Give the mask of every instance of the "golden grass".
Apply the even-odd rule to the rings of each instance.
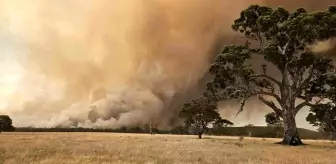
[[[154,135],[140,134],[91,133],[0,133],[0,164],[27,164],[31,163],[54,164],[78,164],[93,163],[91,164],[112,163],[114,164],[123,163],[163,164],[168,163],[213,164],[217,163],[224,164],[255,164],[307,164],[311,163],[318,164],[336,164],[336,144],[329,141],[304,141],[310,145],[295,147],[290,147],[274,144],[278,140],[272,139],[246,138],[240,142],[238,137],[218,137],[208,136],[204,139],[200,140],[193,136]]]

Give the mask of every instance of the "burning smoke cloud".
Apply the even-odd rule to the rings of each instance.
[[[1,21],[8,33],[16,39],[13,48],[17,49],[15,58],[25,70],[21,71],[18,84],[20,89],[9,97],[4,112],[11,114],[18,125],[45,126],[54,126],[59,125],[93,127],[91,126],[113,127],[142,125],[151,121],[155,124],[168,125],[176,113],[173,108],[180,100],[174,98],[185,99],[185,91],[190,87],[197,85],[198,80],[202,78],[214,52],[216,43],[220,39],[223,25],[223,15],[231,15],[225,9],[230,9],[229,5],[220,1],[210,3],[200,0],[195,1],[187,0],[182,2],[163,0],[150,1],[146,0],[139,1],[105,0],[96,1],[92,0],[76,1],[52,1],[36,0],[27,2],[8,0],[2,0]]]
[[[143,125],[151,122],[163,127],[168,126],[172,124],[182,102],[197,94],[198,89],[209,64],[221,44],[235,41],[235,37],[232,33],[230,26],[241,10],[253,3],[263,3],[269,5],[298,7],[311,1],[307,0],[293,4],[286,1],[239,0],[234,2],[218,0],[209,1],[201,0],[140,0],[136,1],[128,0],[84,0],[80,1],[70,0],[32,0],[28,1],[16,0],[0,0],[1,46],[4,60],[1,83],[1,95],[0,111],[11,115],[17,126],[29,126],[44,127],[59,126],[106,127],[112,128]],[[330,3],[324,0],[319,2],[324,9]],[[252,109],[258,110],[267,109],[263,106],[253,103],[258,106]]]

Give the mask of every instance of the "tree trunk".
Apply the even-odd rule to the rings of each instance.
[[[198,138],[201,139],[202,139],[202,137],[203,131],[198,133]]]
[[[279,136],[279,130],[277,128],[276,133],[276,138],[280,137]]]
[[[152,123],[150,121],[149,126],[149,130],[151,135],[153,135]]]
[[[301,145],[303,144],[299,136],[298,131],[296,125],[295,116],[292,112],[294,111],[289,109],[285,110],[284,110],[283,114],[284,126],[284,137],[282,142],[281,142],[282,144],[294,146]]]
[[[330,132],[330,140],[332,141],[336,140],[336,138],[334,134],[334,132]],[[0,133],[1,133],[1,132],[0,131]]]

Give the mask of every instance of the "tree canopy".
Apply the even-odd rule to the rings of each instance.
[[[241,12],[240,17],[233,22],[232,29],[243,34],[246,40],[246,45],[229,45],[225,46],[222,52],[218,54],[215,61],[209,71],[213,78],[208,84],[208,92],[204,95],[218,101],[228,99],[237,99],[241,105],[238,113],[244,110],[245,103],[249,98],[256,97],[263,103],[275,111],[274,112],[284,120],[284,139],[282,143],[289,144],[294,140],[298,144],[302,143],[297,132],[295,120],[295,115],[305,106],[314,107],[327,97],[326,93],[330,88],[330,81],[335,78],[335,68],[331,60],[311,51],[311,46],[320,41],[324,41],[335,38],[336,34],[336,6],[331,6],[326,11],[316,12],[307,12],[303,7],[291,12],[279,7],[274,9],[269,7],[256,5],[252,5]],[[252,70],[251,58],[259,56],[264,59],[263,63],[259,66],[261,71]],[[274,67],[280,75],[278,77],[268,71],[270,66]],[[302,102],[297,104],[297,100]]]
[[[269,125],[275,125],[281,123],[281,119],[279,115],[278,115],[274,112],[272,112],[265,115],[265,122]]]
[[[310,109],[310,112],[306,119],[308,122],[314,126],[317,126],[325,132],[336,132],[336,79],[330,83],[330,88],[327,93],[329,100],[328,102],[317,105]]]
[[[12,119],[7,115],[0,115],[0,132],[3,131],[14,131],[15,128],[14,127],[12,124]]]
[[[325,105],[316,106],[318,107],[311,108],[310,112],[306,119],[306,120],[314,126],[316,126],[321,127],[324,132],[336,132],[336,105],[332,103],[329,103]]]
[[[185,124],[185,126],[189,128],[198,134],[198,135],[200,139],[202,135],[211,123],[213,123],[219,120],[221,120],[221,118],[218,112],[217,111],[217,103],[203,97],[198,99],[197,99],[185,104],[184,105],[181,112],[180,113],[180,117],[184,120]]]
[[[233,126],[234,124],[234,123],[226,119],[219,119],[214,122],[214,127],[216,128],[220,128],[224,127]]]

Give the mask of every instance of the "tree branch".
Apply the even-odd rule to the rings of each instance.
[[[277,103],[281,103],[281,98],[277,95],[275,93],[262,91],[258,91],[257,94],[270,96],[274,98],[279,102]]]
[[[260,101],[261,101],[268,106],[274,110],[278,115],[282,117],[282,110],[277,107],[274,103],[275,102],[269,101],[267,100],[262,97],[263,96],[257,95]]]
[[[214,95],[217,100],[228,99],[233,98],[231,97],[240,92],[242,92],[247,91],[243,89],[237,89],[231,93],[230,93],[226,95],[224,94],[230,89],[235,89],[233,88],[229,87],[223,91],[221,93],[220,92],[218,96],[216,95]]]
[[[281,86],[281,82],[273,78],[272,77],[265,74],[259,74],[251,76],[251,78],[263,78],[267,79],[271,81],[279,86]]]
[[[298,111],[299,112],[303,107],[307,106],[312,107],[316,107],[323,99],[322,98],[319,100],[315,102],[317,103],[313,104],[312,104],[310,100],[307,100],[301,103],[295,107],[295,111],[294,111],[296,115]]]
[[[307,78],[302,82],[299,88],[299,90],[301,90],[305,88],[309,83],[312,79],[315,74],[314,75],[314,70],[317,69],[313,66],[311,67],[310,68],[309,73]],[[319,74],[319,76],[326,76],[333,75],[331,76],[335,75],[335,72],[336,70],[333,70],[333,71],[322,74]]]
[[[253,95],[249,95],[245,97],[238,101],[240,102],[241,100],[241,105],[239,110],[236,115],[236,118],[240,112],[241,113],[244,109],[245,104],[247,100],[248,99]]]
[[[286,44],[285,44],[283,48],[282,49],[279,45],[278,47],[279,52],[280,51],[282,55],[285,55],[286,51],[291,40],[290,39],[287,33],[284,34],[288,37],[288,40]]]
[[[305,101],[301,103],[295,107],[295,109],[294,113],[297,114],[298,112],[299,111],[305,106],[309,105],[309,101]]]
[[[260,89],[259,91],[254,91],[255,93],[254,94],[258,96],[261,95],[265,95],[273,97],[275,100],[276,98],[276,101],[281,105],[279,106],[284,107],[282,105],[280,96],[276,94],[272,91],[273,92],[267,92]]]
[[[311,67],[309,71],[308,77],[303,81],[299,87],[298,91],[300,91],[308,85],[314,74],[314,67]]]

